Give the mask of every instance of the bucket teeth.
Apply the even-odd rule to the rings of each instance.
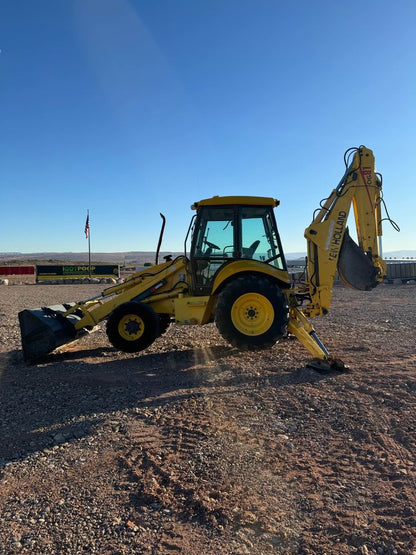
[[[74,326],[80,318],[72,314],[66,317],[62,316],[68,309],[68,304],[39,308],[32,310],[24,310],[19,313],[19,321],[20,325],[23,354],[26,361],[32,362],[40,358],[58,347],[70,342],[74,340],[77,335],[77,331]],[[70,304],[72,307],[75,303]]]

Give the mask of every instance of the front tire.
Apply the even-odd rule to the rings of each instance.
[[[233,346],[240,349],[253,350],[271,348],[286,332],[288,321],[288,308],[285,296],[277,286],[266,278],[250,275],[237,278],[229,283],[219,295],[215,312],[215,320],[217,328],[224,339]]]
[[[155,339],[159,336],[159,320],[158,316],[152,308],[144,303],[132,302],[126,302],[116,308],[110,315],[107,321],[106,331],[109,340],[114,347],[125,352],[137,352],[145,349],[152,344]]]

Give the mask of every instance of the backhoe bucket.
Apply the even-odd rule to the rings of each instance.
[[[77,336],[77,331],[74,326],[81,318],[73,314],[65,317],[61,315],[76,303],[67,303],[69,304],[39,308],[32,310],[24,310],[18,313],[21,332],[21,338],[24,360],[31,362],[54,350],[58,347],[73,341]]]
[[[376,278],[379,272],[374,266],[371,260],[366,254],[360,246],[356,244],[349,234],[348,229],[346,229],[339,256],[337,267],[339,276],[346,285],[352,288],[364,291],[368,291],[376,287],[380,283]]]

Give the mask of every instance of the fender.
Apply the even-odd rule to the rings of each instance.
[[[228,279],[237,277],[238,274],[249,273],[259,273],[270,277],[282,283],[283,287],[285,286],[290,287],[291,279],[287,270],[281,270],[260,261],[249,259],[241,259],[227,264],[220,269],[215,277],[212,290],[212,294],[217,294],[223,285]]]
[[[241,260],[232,261],[221,267],[215,277],[213,285],[202,320],[202,324],[208,323],[213,321],[217,297],[222,288],[228,281],[236,278],[243,274],[252,273],[262,274],[270,277],[279,282],[283,289],[289,289],[291,284],[291,279],[287,270],[281,270],[273,267],[263,262],[249,259],[239,259]]]

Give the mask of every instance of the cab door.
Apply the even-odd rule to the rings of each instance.
[[[236,228],[236,212],[234,207],[204,206],[199,209],[195,222],[191,248],[191,263],[193,287],[193,293],[197,295],[209,295],[211,290],[214,276],[222,265],[238,257],[237,246],[238,234]]]

